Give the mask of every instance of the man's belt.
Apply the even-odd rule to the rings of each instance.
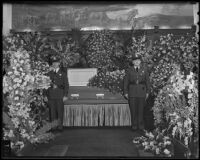
[[[130,82],[129,85],[136,85],[140,84],[145,85],[145,82],[137,82],[139,83],[135,82]]]
[[[56,85],[58,89],[64,89],[64,86],[62,85]],[[53,86],[53,85],[50,87],[54,89]]]

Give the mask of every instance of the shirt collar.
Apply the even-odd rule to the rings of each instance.
[[[54,68],[54,72],[58,73],[59,69],[59,68],[55,69]]]

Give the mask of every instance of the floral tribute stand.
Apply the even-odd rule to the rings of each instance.
[[[45,74],[49,71],[49,67],[46,62],[38,60],[33,60],[33,51],[26,51],[29,49],[26,49],[27,45],[24,45],[24,41],[18,36],[11,35],[10,37],[4,37],[3,42],[3,58],[4,66],[5,73],[3,79],[3,87],[4,99],[3,114],[3,140],[11,140],[11,148],[15,155],[23,155],[23,149],[26,150],[31,148],[35,145],[42,143],[48,143],[48,141],[54,139],[54,135],[49,131],[58,125],[57,120],[51,123],[46,120],[43,116],[42,110],[45,110],[46,105],[43,94],[45,89],[47,89],[50,87],[51,79]]]

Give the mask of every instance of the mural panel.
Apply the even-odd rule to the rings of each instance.
[[[111,4],[113,5],[99,4],[96,5],[92,4],[79,4],[75,5],[63,4],[33,4],[13,4],[13,9],[12,28],[16,30],[70,30],[73,28],[80,28],[83,30],[108,29],[115,30],[122,30],[131,29],[132,25],[136,29],[150,29],[157,25],[161,28],[191,28],[191,25],[193,25],[193,11],[192,4],[185,3],[177,4]]]

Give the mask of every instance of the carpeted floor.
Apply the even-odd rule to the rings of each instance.
[[[36,149],[31,148],[22,154],[25,156],[29,156],[31,157],[40,156],[40,157],[49,155],[56,156],[75,157],[73,158],[80,157],[125,157],[123,158],[130,157],[139,157],[139,153],[136,147],[132,142],[132,141],[135,136],[139,136],[139,133],[131,131],[129,127],[116,127],[82,128],[77,127],[75,128],[65,128],[62,133],[56,133],[56,139],[47,144],[43,144],[39,145]],[[56,152],[55,154],[51,152]]]

